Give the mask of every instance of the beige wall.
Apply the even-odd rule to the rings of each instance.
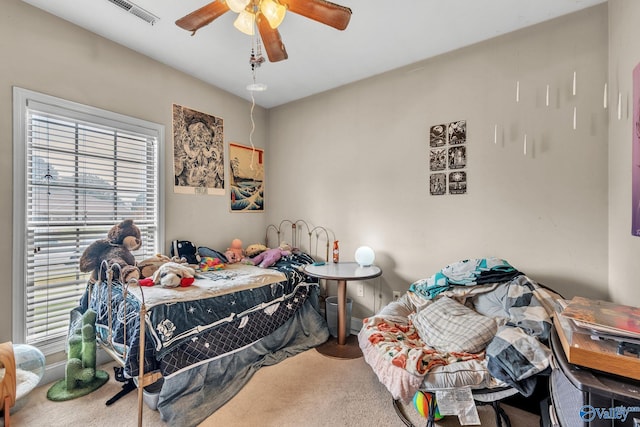
[[[607,297],[607,113],[603,107],[603,90],[607,77],[607,6],[602,5],[281,107],[270,110],[270,150],[273,157],[290,161],[269,165],[270,217],[276,218],[287,213],[333,227],[342,245],[342,259],[353,260],[354,248],[365,243],[377,250],[377,262],[384,270],[382,278],[367,285],[364,298],[355,297],[354,316],[369,316],[390,298],[391,290],[404,290],[416,279],[428,277],[443,266],[462,259],[491,256],[503,257],[520,270],[570,297],[577,294],[593,297]],[[468,194],[460,196],[430,196],[428,185],[428,126],[462,119],[467,120],[468,143]],[[545,107],[546,84],[550,84],[551,106]],[[573,71],[577,71],[577,96],[572,95]],[[520,103],[515,103],[515,86],[520,81]],[[499,126],[499,142],[494,144],[494,123]],[[530,145],[526,157],[523,153],[524,133]],[[574,105],[577,109],[577,130],[572,128]]]
[[[617,108],[612,108],[610,112],[609,141],[609,174],[608,178],[609,192],[609,278],[610,295],[613,301],[634,305],[640,305],[640,264],[638,254],[640,254],[640,238],[631,235],[631,180],[632,130],[634,125],[632,92],[633,94],[632,71],[640,61],[640,28],[637,21],[640,16],[640,2],[633,0],[609,0],[609,84],[616,101],[618,92],[622,94],[622,118],[618,121]]]
[[[610,112],[602,109],[602,90],[609,71],[609,87],[619,84],[630,91],[630,70],[637,61],[632,16],[640,16],[634,1],[610,0],[609,10],[603,5],[268,111],[257,108],[256,146],[266,148],[268,207],[266,215],[228,213],[227,198],[173,195],[171,173],[166,178],[166,239],[183,238],[221,248],[234,236],[250,242],[263,233],[265,223],[296,217],[333,228],[340,240],[343,260],[351,260],[354,249],[363,243],[375,247],[384,277],[368,282],[364,297],[355,297],[354,317],[368,316],[391,298],[391,290],[405,290],[412,281],[428,276],[446,264],[468,257],[501,256],[529,275],[569,296],[609,297],[609,279],[612,297],[621,301],[634,292],[632,258],[640,241],[629,236],[629,170],[630,148],[630,121],[608,125]],[[0,234],[5,242],[0,265],[11,278],[12,174],[11,87],[15,85],[166,125],[166,170],[171,171],[171,103],[176,103],[223,117],[225,121],[225,140],[248,143],[249,103],[38,10],[18,0],[3,0],[0,29],[0,187],[4,202],[0,207]],[[463,119],[468,121],[468,195],[431,197],[428,192],[428,129],[430,125]],[[0,341],[11,338],[11,284],[6,280],[0,305]],[[570,95],[574,70],[578,77],[577,96]],[[544,106],[546,84],[551,86],[551,107]],[[515,83],[520,80],[521,102],[515,103]],[[577,130],[571,129],[574,105],[578,113]],[[523,137],[526,132],[529,145],[528,156],[523,155]],[[492,143],[496,123],[499,129],[499,143]]]
[[[233,237],[250,240],[263,235],[265,225],[263,216],[254,214],[230,214],[227,197],[182,195],[172,193],[173,184],[171,105],[175,103],[221,117],[224,121],[225,141],[235,141],[247,145],[250,128],[250,103],[57,18],[18,0],[2,0],[0,16],[0,239],[5,243],[0,250],[0,269],[6,278],[0,285],[0,342],[11,338],[12,198],[12,86],[18,86],[165,125],[166,145],[166,225],[165,242],[178,238],[192,240],[201,245],[225,249]],[[266,147],[267,114],[263,108],[256,108],[254,112],[256,123],[256,131],[252,139],[257,147]]]

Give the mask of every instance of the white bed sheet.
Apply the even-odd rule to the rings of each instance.
[[[246,264],[227,264],[224,269],[197,273],[195,282],[188,287],[166,288],[155,286],[148,287],[133,285],[129,287],[129,292],[139,300],[144,302],[147,308],[166,303],[191,301],[209,298],[239,291],[256,288],[286,280],[285,274],[274,269],[262,268]]]

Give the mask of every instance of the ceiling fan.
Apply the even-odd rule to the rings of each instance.
[[[176,25],[195,34],[197,30],[207,25],[231,9],[239,14],[234,24],[237,29],[250,35],[255,34],[253,29],[256,25],[270,62],[277,62],[289,58],[277,27],[282,21],[287,10],[340,30],[346,29],[352,13],[350,8],[338,5],[325,0],[216,0],[175,21]]]

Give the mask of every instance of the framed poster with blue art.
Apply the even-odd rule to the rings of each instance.
[[[264,150],[235,143],[229,143],[230,187],[230,207],[232,212],[264,212]]]
[[[631,231],[633,236],[640,236],[640,63],[633,69],[633,117],[632,146],[632,229]]]

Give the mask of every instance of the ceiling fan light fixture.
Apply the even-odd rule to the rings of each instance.
[[[258,31],[268,58],[270,62],[277,62],[289,58],[277,27],[282,22],[284,15],[290,12],[339,30],[344,30],[348,26],[352,13],[350,8],[333,3],[327,0],[214,0],[204,6],[184,16],[176,21],[177,26],[194,34],[199,29],[209,24],[230,10],[239,11],[233,25],[240,31],[253,37]],[[108,0],[112,1],[126,1],[124,0]]]
[[[245,11],[247,10],[242,10],[238,15],[238,16],[234,22],[234,27],[240,31],[248,35],[253,36],[255,33],[255,15],[252,13]]]
[[[251,0],[226,0],[226,2],[229,7],[233,12],[238,13],[239,13],[245,9],[249,4]]]
[[[286,12],[286,7],[280,4],[273,0],[262,0],[260,4],[260,9],[262,13],[266,18],[269,24],[272,29],[276,29],[282,22],[285,16]]]

